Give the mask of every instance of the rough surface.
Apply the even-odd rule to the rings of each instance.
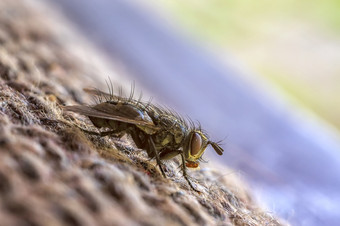
[[[167,180],[162,177],[154,162],[149,160],[143,150],[136,149],[127,136],[117,140],[113,138],[102,138],[86,135],[76,128],[74,124],[90,129],[94,129],[86,118],[72,113],[63,112],[61,106],[68,104],[83,103],[90,99],[83,94],[82,88],[95,84],[96,76],[87,64],[68,52],[68,42],[56,37],[52,30],[54,23],[44,20],[43,15],[31,7],[25,6],[27,2],[19,0],[1,0],[0,5],[0,225],[280,225],[277,219],[259,208],[255,205],[241,183],[232,175],[223,177],[220,172],[211,169],[191,172],[194,182],[202,192],[198,193],[191,190],[178,169],[179,164],[177,160],[167,162],[166,166]]]

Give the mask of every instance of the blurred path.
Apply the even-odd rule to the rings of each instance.
[[[62,7],[66,15],[79,25],[86,36],[95,42],[114,60],[118,59],[126,66],[137,81],[149,89],[158,97],[183,112],[200,121],[213,137],[218,139],[227,136],[228,147],[224,156],[218,160],[242,171],[251,182],[256,192],[272,210],[292,222],[302,225],[336,225],[340,220],[340,144],[323,125],[313,125],[303,118],[296,115],[265,92],[239,79],[243,76],[235,76],[240,72],[228,67],[222,66],[215,57],[201,49],[181,35],[177,30],[168,25],[155,14],[132,1],[124,0],[59,0],[54,2]]]

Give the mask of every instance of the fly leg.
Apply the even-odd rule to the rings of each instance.
[[[189,185],[194,191],[199,192],[201,192],[195,188],[192,183],[189,179],[189,177],[186,170],[185,159],[184,153],[181,153],[182,165],[182,169],[184,178],[185,178]]]
[[[157,151],[153,140],[151,136],[148,136],[149,144],[149,148],[151,148],[151,150],[155,155],[157,164],[159,167],[162,174],[165,179],[166,177],[166,176],[161,165],[161,162],[158,151]]]
[[[148,135],[144,142],[142,140],[139,135],[138,130],[132,130],[131,133],[132,138],[138,148],[141,148],[146,150],[149,157],[153,158],[154,156],[156,159],[157,165],[158,165],[162,174],[165,179],[166,177],[166,176],[164,172],[162,166],[161,168],[161,163],[159,153],[156,149],[155,145],[151,136]]]
[[[97,132],[85,130],[81,130],[84,132],[91,135],[95,135],[103,137],[106,136],[110,135],[116,137],[122,137],[120,136],[124,134],[118,133],[115,131],[111,131]]]
[[[95,135],[103,137],[106,136],[110,135],[114,137],[119,138],[123,136],[124,134],[123,132],[111,131],[98,132],[92,131],[87,130],[82,128],[78,126],[77,127],[77,128],[86,133],[91,135]]]
[[[140,137],[141,132],[137,128],[135,129],[130,131],[131,136],[134,142],[138,148],[143,149],[148,149],[147,146],[148,139],[144,139],[144,143]]]

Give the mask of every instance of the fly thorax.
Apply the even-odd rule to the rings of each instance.
[[[166,134],[168,135],[164,138],[163,139],[161,143],[162,146],[166,146],[167,145],[173,141],[173,136],[170,134]]]
[[[181,144],[183,141],[187,133],[186,129],[181,125],[179,124],[177,124],[174,131],[173,136],[174,134],[174,139],[176,143],[177,144]]]

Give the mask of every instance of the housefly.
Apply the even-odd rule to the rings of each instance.
[[[208,136],[201,128],[190,120],[182,117],[173,111],[163,107],[157,106],[148,102],[141,101],[141,97],[137,100],[133,98],[133,88],[130,97],[124,97],[113,94],[113,88],[109,86],[109,94],[95,89],[84,89],[84,91],[98,98],[97,104],[90,106],[77,105],[71,106],[66,106],[64,110],[78,113],[87,116],[97,128],[104,128],[107,130],[99,133],[95,132],[85,131],[95,135],[120,137],[125,134],[129,134],[138,148],[143,149],[147,152],[148,157],[155,159],[163,176],[166,177],[162,167],[162,160],[168,160],[180,155],[182,162],[181,168],[185,179],[193,190],[197,191],[189,179],[187,172],[187,167],[192,168],[198,167],[201,157],[208,145],[211,145],[218,155],[222,155],[223,151],[218,142],[211,141]]]

